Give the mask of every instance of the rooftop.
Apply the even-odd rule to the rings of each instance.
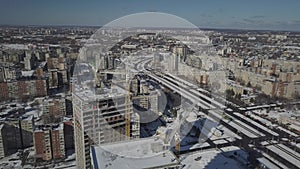
[[[229,147],[228,148],[228,149],[219,150],[213,149],[202,151],[200,151],[193,153],[188,154],[182,157],[182,162],[184,166],[183,169],[191,168],[195,168],[199,169],[203,168],[208,169],[214,169],[218,168],[227,169],[238,169],[242,168],[239,162],[229,157],[229,156],[235,152],[237,152],[237,158],[242,152],[239,148]]]
[[[122,96],[126,93],[126,91],[120,87],[116,86],[114,86],[113,89],[109,89],[105,88],[103,92],[103,93],[98,94],[94,91],[90,89],[85,89],[81,88],[81,89],[76,88],[73,94],[80,98],[83,101],[95,101],[100,99],[115,98]]]
[[[50,130],[63,130],[64,125],[62,124],[64,123],[59,123],[61,124],[54,124],[40,125],[35,127],[34,132],[40,132]]]
[[[180,164],[179,161],[174,154],[163,146],[163,141],[158,139],[152,138],[148,138],[146,139],[142,139],[122,142],[102,145],[98,146],[92,146],[92,155],[94,167],[96,169],[115,169],[113,168],[131,169],[152,168],[166,166],[176,166]]]

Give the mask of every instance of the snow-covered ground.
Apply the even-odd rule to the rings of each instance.
[[[29,151],[29,154],[27,158],[29,162],[30,160],[32,163],[28,164],[26,164],[22,166],[22,162],[19,156],[17,155],[20,153],[16,153],[2,159],[0,159],[0,168],[3,169],[23,169],[42,168],[49,168],[62,169],[76,168],[75,154],[72,154],[65,159],[61,162],[54,163],[50,162],[48,164],[44,164],[40,166],[34,166],[31,164],[34,163],[34,151],[33,147],[27,149],[24,151]]]
[[[14,153],[16,154],[13,154],[0,160],[0,168],[3,169],[20,169],[22,168],[21,163],[22,163],[18,156],[18,153]]]
[[[221,150],[212,149],[193,153],[183,156],[182,157],[182,163],[184,167],[182,168],[187,169],[235,169],[239,169],[243,168],[243,167],[242,163],[238,160],[242,157],[247,156],[247,154],[238,148],[236,147],[228,147],[226,150],[226,148],[221,151]]]

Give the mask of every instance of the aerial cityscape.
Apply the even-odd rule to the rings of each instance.
[[[103,14],[99,27],[84,22],[70,24],[52,23],[55,14],[45,22],[38,16],[32,16],[32,20],[24,19],[27,24],[9,14],[7,19],[0,18],[0,168],[7,169],[51,168],[58,169],[76,168],[81,169],[247,169],[300,169],[300,30],[296,22],[283,25],[254,23],[245,27],[239,24],[233,25],[233,20],[223,19],[233,26],[207,24],[203,26],[193,17],[187,20],[176,12],[168,12],[158,4],[147,4],[152,7],[157,7],[158,11],[132,10],[128,15],[115,11],[122,16],[107,21]],[[253,13],[253,20],[268,20],[267,17]],[[281,20],[292,17],[286,13]],[[49,3],[49,9],[45,9],[45,15],[53,6]],[[31,1],[38,7],[44,5]],[[217,18],[212,18],[212,23],[218,22]],[[9,7],[13,2],[5,2]],[[270,9],[266,6],[266,15]],[[209,12],[200,16],[209,16]],[[227,3],[236,4],[231,0]],[[147,3],[139,6],[144,8]],[[284,4],[281,9],[287,9]],[[24,6],[26,10],[32,7]],[[73,13],[66,9],[66,13]],[[15,10],[20,7],[11,7]],[[86,7],[83,2],[82,9]]]

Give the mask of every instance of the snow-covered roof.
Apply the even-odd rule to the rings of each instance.
[[[107,144],[96,146],[91,147],[94,168],[103,169],[112,169],[116,168],[129,169],[152,168],[166,166],[175,166],[180,165],[179,161],[173,153],[169,149],[165,150],[163,146],[163,141],[158,139],[152,138],[148,138],[146,139],[142,139],[122,142]]]
[[[32,70],[29,70],[31,71],[21,71],[22,76],[26,77],[30,77],[34,75],[32,74],[36,71]]]
[[[11,49],[22,50],[28,50],[28,48],[29,50],[28,45],[20,44],[2,44],[1,46],[7,49]]]
[[[296,166],[300,166],[300,158],[299,160],[300,155],[299,153],[282,144],[277,144],[268,146],[267,145],[267,149],[273,152],[284,159],[285,159]]]
[[[269,133],[274,136],[279,136],[279,134],[275,132],[260,124],[245,116],[239,113],[235,113],[237,112],[233,113],[237,116],[238,116],[242,119],[246,120],[247,121],[255,126],[256,126],[265,131]]]
[[[231,149],[228,150],[223,152],[219,150],[213,149],[209,149],[211,150],[199,151],[194,153],[188,154],[183,156],[182,164],[186,165],[182,168],[185,169],[211,169],[219,168],[226,169],[238,169],[240,168],[238,162],[234,160],[231,158],[226,157],[226,153],[230,153]],[[239,149],[236,149],[232,151],[235,151]]]
[[[281,169],[279,167],[267,159],[263,157],[256,159],[262,164],[267,167],[271,169]]]

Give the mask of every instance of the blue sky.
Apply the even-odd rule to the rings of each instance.
[[[292,30],[300,30],[300,0],[106,0],[108,1],[96,0],[81,1],[77,0],[1,0],[0,5],[0,24],[29,25],[104,25],[113,20],[126,15],[140,12],[153,11],[169,13],[183,18],[200,27],[207,28],[236,28],[259,29]]]

